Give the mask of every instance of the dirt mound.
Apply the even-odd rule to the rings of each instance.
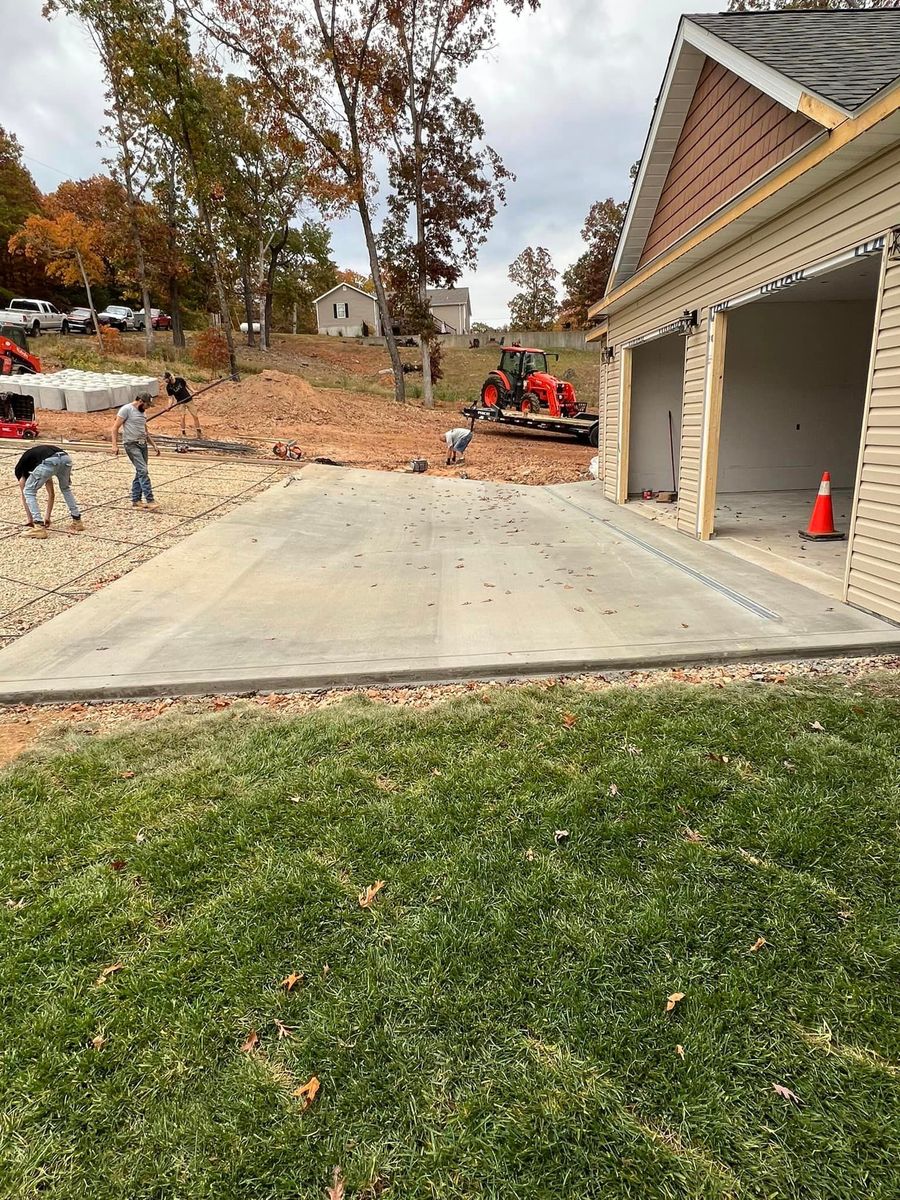
[[[230,383],[217,386],[199,398],[198,407],[202,406],[204,415],[225,418],[239,416],[275,426],[289,426],[298,422],[320,424],[335,419],[330,404],[322,402],[321,395],[305,380],[298,376],[275,370],[265,370],[256,375],[249,376],[236,384]]]

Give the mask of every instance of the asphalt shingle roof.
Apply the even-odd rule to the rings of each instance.
[[[852,112],[900,77],[900,10],[814,10],[805,11],[691,15],[689,19],[706,30],[828,100]]]
[[[427,292],[428,299],[434,303],[441,304],[465,304],[469,299],[469,288],[461,288],[459,289],[428,289]]]

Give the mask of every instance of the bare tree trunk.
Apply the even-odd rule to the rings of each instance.
[[[253,302],[250,279],[249,258],[247,254],[241,253],[242,288],[244,301],[245,318],[247,325],[246,343],[248,347],[255,348],[256,342],[253,326],[254,322]]]
[[[295,336],[297,332],[298,316],[298,306],[295,301],[293,305],[292,326],[292,332]]]
[[[260,336],[260,349],[269,350],[269,341],[266,317],[265,286],[267,277],[265,263],[266,244],[261,236],[259,246],[258,279]]]
[[[76,246],[74,251],[85,288],[99,349],[102,356],[104,349],[102,339],[100,333],[100,326],[95,308],[90,286],[81,255]]]
[[[290,228],[286,225],[277,239],[271,238],[269,246],[269,260],[265,284],[266,289],[264,311],[265,315],[263,328],[265,329],[267,345],[271,347],[271,335],[273,315],[274,295],[274,289],[277,272],[278,261],[282,252],[287,244]]]
[[[182,349],[186,347],[186,342],[183,327],[179,284],[177,276],[171,276],[169,280],[169,297],[170,313],[172,321],[173,347]]]
[[[398,403],[405,403],[405,380],[389,307],[380,266],[376,240],[367,201],[363,194],[357,201],[357,206],[363,227],[378,307],[394,375],[395,399]]]

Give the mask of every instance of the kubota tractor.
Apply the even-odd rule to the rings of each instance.
[[[1,326],[0,331],[0,376],[41,373],[42,368],[40,359],[28,351],[25,335],[22,330],[8,326]]]
[[[32,439],[38,437],[39,429],[34,420],[34,402],[31,397],[17,393],[14,380],[16,376],[41,373],[41,360],[28,352],[23,330],[4,327],[0,332],[0,439]]]
[[[571,383],[557,378],[548,371],[547,354],[542,350],[520,347],[503,347],[499,367],[492,371],[483,385],[481,396],[483,406],[500,409],[511,408],[524,413],[536,413],[545,412],[554,417],[573,417],[586,410],[586,405],[577,403],[575,391]]]

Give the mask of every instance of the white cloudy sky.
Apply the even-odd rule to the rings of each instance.
[[[484,116],[488,139],[518,177],[483,249],[477,274],[462,281],[471,287],[474,320],[505,323],[511,288],[506,267],[527,244],[547,246],[561,271],[581,253],[580,229],[591,202],[607,197],[627,198],[629,166],[639,157],[679,18],[682,11],[715,11],[725,7],[723,0],[543,0],[542,11],[518,19],[502,14],[496,49],[465,81]],[[13,22],[17,53],[6,57],[0,99],[0,124],[16,133],[24,147],[28,165],[42,190],[51,191],[63,178],[86,177],[100,169],[104,151],[96,143],[103,118],[103,89],[98,64],[83,29],[66,17],[47,23],[41,16],[42,0],[0,0],[0,13]],[[334,225],[335,256],[340,265],[368,271],[365,250],[356,220],[348,217]]]

